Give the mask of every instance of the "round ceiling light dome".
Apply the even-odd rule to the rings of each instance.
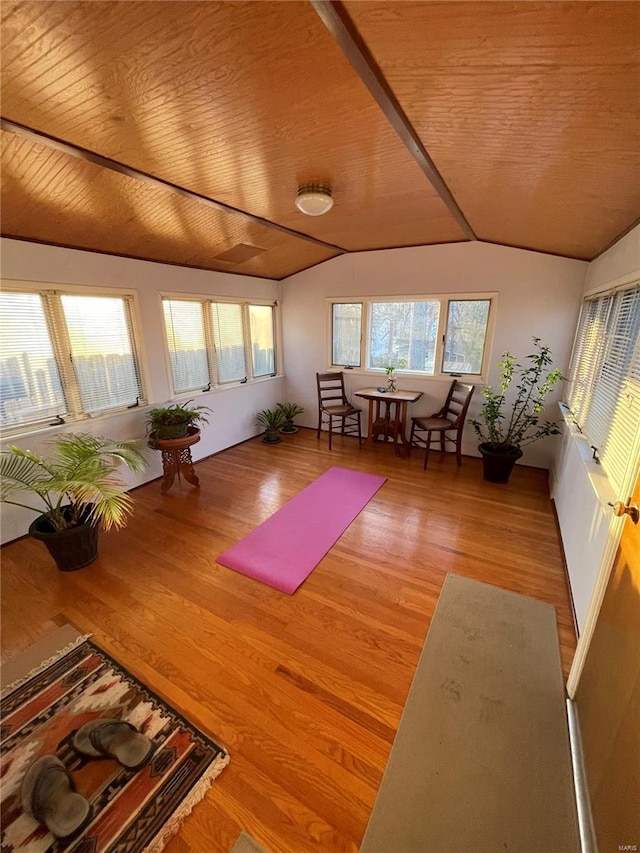
[[[327,213],[333,206],[333,202],[331,190],[325,186],[314,184],[309,184],[298,187],[296,204],[300,211],[311,216],[318,216]]]

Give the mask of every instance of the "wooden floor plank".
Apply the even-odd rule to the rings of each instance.
[[[41,544],[27,538],[3,547],[2,656],[30,645],[64,619],[87,633],[130,670],[231,751],[232,762],[166,850],[170,853],[227,853],[242,828],[273,853],[355,853],[360,843],[446,572],[454,572],[546,601],[556,606],[564,674],[568,673],[576,643],[558,535],[544,471],[517,466],[509,486],[484,483],[479,460],[466,458],[459,470],[451,455],[433,454],[424,473],[421,454],[399,460],[388,445],[360,450],[352,438],[335,437],[333,452],[309,430],[302,430],[274,447],[255,439],[196,464],[201,488],[178,484],[164,497],[157,481],[134,491],[135,513],[125,530],[102,536],[99,561],[75,573],[58,573]],[[389,479],[294,596],[289,596],[216,564],[216,557],[334,464],[385,476]]]

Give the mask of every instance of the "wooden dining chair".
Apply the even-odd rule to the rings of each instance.
[[[440,451],[445,452],[445,441],[455,444],[457,464],[461,467],[462,461],[461,446],[463,429],[468,408],[475,389],[474,385],[465,384],[454,380],[451,385],[444,405],[439,411],[428,417],[413,417],[408,451],[409,455],[412,447],[425,447],[425,455],[423,468],[426,469],[432,440],[439,436],[440,444]],[[449,432],[455,433],[454,437],[447,436]]]
[[[354,434],[357,432],[359,443],[362,444],[361,431],[361,410],[351,405],[346,396],[344,381],[344,376],[342,372],[330,372],[326,373],[316,373],[317,383],[319,415],[317,434],[317,438],[320,439],[323,422],[328,421],[329,449],[332,450],[332,435],[334,430],[333,423],[335,418],[340,424],[339,430],[342,435]]]

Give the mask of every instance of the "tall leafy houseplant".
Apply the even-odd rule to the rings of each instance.
[[[115,441],[105,437],[86,434],[65,434],[56,437],[51,443],[53,453],[50,459],[12,445],[0,455],[0,501],[23,507],[40,514],[29,528],[30,534],[46,544],[61,570],[79,569],[96,559],[98,526],[106,529],[123,527],[133,504],[125,485],[113,474],[121,464],[138,473],[148,466],[143,443],[138,441]],[[40,507],[24,502],[21,496],[29,492],[41,501]]]
[[[557,424],[549,421],[539,422],[546,399],[563,377],[560,370],[556,368],[551,369],[552,359],[549,347],[541,344],[540,338],[533,337],[535,351],[526,357],[528,362],[522,366],[510,352],[504,352],[498,365],[501,370],[498,386],[487,386],[483,392],[484,402],[477,418],[469,420],[481,441],[479,449],[483,457],[485,479],[495,482],[507,482],[515,463],[522,455],[522,448],[546,436],[560,433]],[[509,392],[514,382],[516,392],[514,398]]]

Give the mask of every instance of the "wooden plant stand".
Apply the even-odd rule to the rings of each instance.
[[[201,430],[195,427],[189,427],[188,436],[174,439],[155,439],[151,435],[150,446],[162,450],[163,478],[160,493],[165,494],[172,486],[177,474],[179,482],[182,475],[187,482],[199,488],[199,480],[194,470],[190,447],[200,441]]]

